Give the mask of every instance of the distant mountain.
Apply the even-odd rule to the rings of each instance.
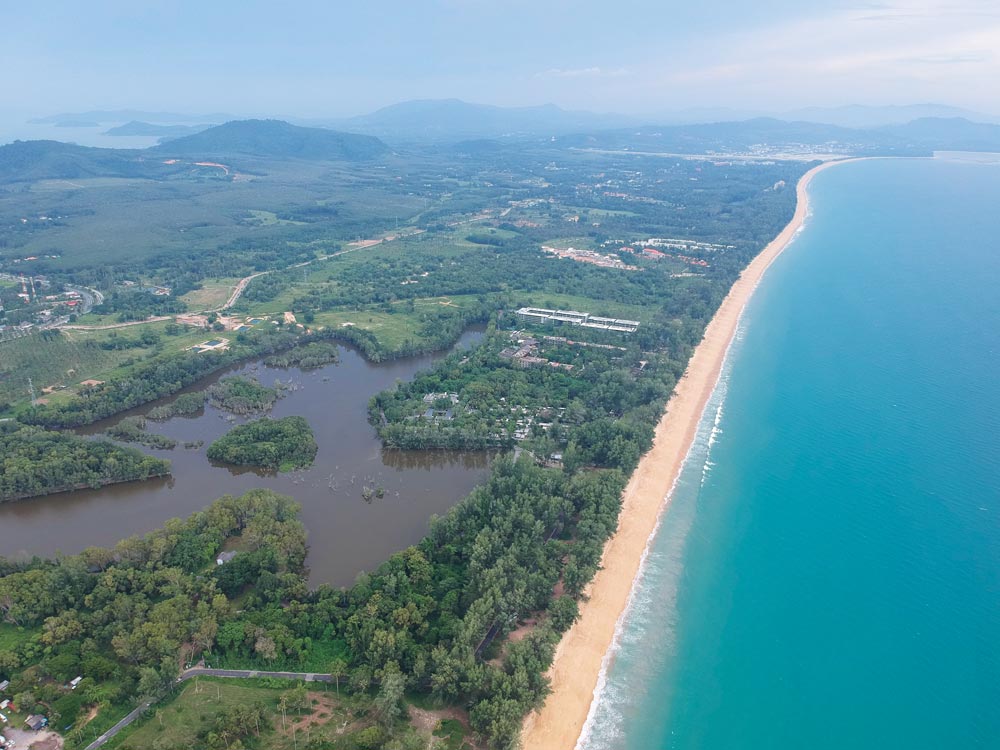
[[[785,150],[799,152],[810,150],[817,153],[884,154],[927,154],[926,147],[911,147],[891,133],[859,130],[830,125],[805,122],[788,122],[772,118],[756,118],[751,120],[688,125],[649,126],[587,134],[579,134],[553,139],[552,146],[689,154],[708,153],[750,153],[764,149],[769,153]]]
[[[198,125],[170,125],[145,122],[133,120],[122,125],[112,127],[105,131],[103,135],[118,136],[141,136],[177,138],[201,132],[214,126],[210,124]]]
[[[1000,125],[996,124],[972,122],[964,118],[921,118],[905,124],[886,127],[880,130],[902,141],[934,150],[1000,152]]]
[[[65,113],[36,118],[28,122],[32,124],[56,124],[66,121],[84,121],[97,124],[112,123],[122,123],[132,121],[138,121],[164,123],[183,123],[187,124],[196,123],[223,122],[238,119],[235,115],[220,113],[201,115],[195,115],[165,112],[152,112],[130,109],[120,110],[98,110],[76,113]]]
[[[174,156],[208,156],[238,154],[264,157],[293,158],[320,160],[363,160],[379,157],[389,152],[389,148],[380,140],[372,136],[341,132],[319,128],[301,127],[277,120],[243,120],[230,122],[190,135],[176,139],[149,149],[151,153]]]
[[[528,107],[505,107],[469,103],[456,99],[438,100],[414,100],[387,106],[370,114],[339,120],[323,122],[329,125],[354,131],[403,140],[459,140],[490,137],[555,135],[581,131],[621,127],[637,123],[637,119],[623,116],[568,111],[551,104]]]
[[[1000,123],[1000,118],[952,106],[935,104],[898,105],[882,106],[852,105],[837,107],[813,107],[794,110],[781,115],[782,119],[831,124],[845,127],[866,129],[903,124],[919,119],[934,118],[963,118],[977,122]]]

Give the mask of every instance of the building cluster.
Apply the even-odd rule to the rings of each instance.
[[[616,256],[603,254],[588,250],[572,248],[556,248],[542,245],[542,250],[547,253],[559,258],[570,259],[579,262],[589,263],[601,267],[620,270],[637,271],[642,270],[637,266],[626,264]]]
[[[685,255],[668,253],[656,249],[652,247],[646,247],[639,249],[629,246],[623,246],[619,248],[619,252],[625,252],[635,254],[637,253],[654,260],[660,260],[666,258],[679,260],[690,265],[707,268],[710,264],[706,260]]]
[[[573,370],[573,365],[560,363],[538,356],[539,341],[534,337],[516,338],[518,334],[514,333],[516,346],[504,348],[499,354],[500,358],[512,361],[515,365],[523,368],[547,366],[558,369]]]
[[[639,321],[594,316],[589,313],[569,310],[559,310],[529,307],[523,307],[516,311],[517,317],[526,322],[541,324],[562,324],[627,333],[635,332],[640,325]]]

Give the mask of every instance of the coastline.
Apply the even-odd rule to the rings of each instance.
[[[790,222],[744,269],[709,323],[667,405],[655,433],[653,445],[642,458],[624,490],[618,529],[605,546],[600,568],[585,592],[589,598],[580,605],[580,617],[561,639],[548,674],[553,689],[541,708],[527,716],[521,734],[523,747],[533,750],[569,750],[576,747],[598,696],[602,675],[628,605],[650,541],[656,530],[695,437],[706,406],[718,382],[728,352],[745,307],[767,269],[795,237],[809,213],[808,186],[815,175],[834,165],[861,159],[851,158],[824,162],[806,172],[796,184],[796,209]]]

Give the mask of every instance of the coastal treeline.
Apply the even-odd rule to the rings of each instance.
[[[207,455],[209,459],[236,465],[254,466],[279,471],[287,471],[310,466],[315,458],[318,448],[311,429],[306,419],[300,416],[289,416],[279,419],[264,418],[234,427],[228,433],[209,445]]]
[[[113,483],[141,480],[169,474],[171,462],[147,456],[134,449],[117,446],[105,440],[91,440],[68,434],[7,422],[0,424],[0,501],[18,499],[82,488],[96,488]]]

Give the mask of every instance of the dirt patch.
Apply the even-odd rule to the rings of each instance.
[[[85,726],[93,720],[98,714],[101,708],[97,705],[93,705],[89,710],[82,720],[78,720],[78,726]]]
[[[294,730],[296,734],[305,732],[315,724],[321,726],[327,724],[332,717],[335,703],[333,698],[324,693],[309,691],[307,695],[310,706],[309,712],[294,718],[288,716],[284,734],[291,736]]]
[[[485,747],[474,742],[473,735],[469,722],[467,713],[455,707],[447,707],[435,710],[428,710],[419,708],[411,704],[409,708],[409,719],[412,726],[419,732],[427,737],[430,741],[429,748],[436,748],[445,740],[432,734],[443,720],[452,720],[461,724],[466,733],[465,746],[477,750],[481,750]]]
[[[10,740],[14,742],[13,748],[17,750],[63,750],[63,738],[54,732],[46,730],[40,731],[33,731],[4,727],[3,734]]]

